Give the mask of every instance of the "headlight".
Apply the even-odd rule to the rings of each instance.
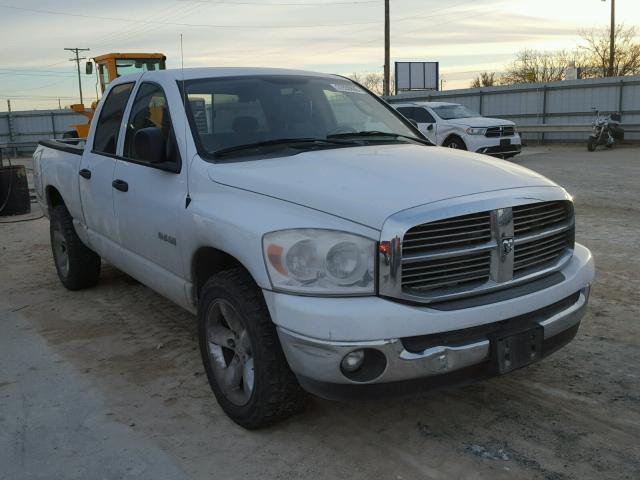
[[[339,231],[316,229],[293,229],[268,233],[263,238],[263,248],[266,266],[274,290],[321,295],[374,295],[375,275],[375,242],[364,237]]]
[[[472,135],[484,135],[486,132],[486,128],[481,128],[471,127],[466,129],[466,133]]]

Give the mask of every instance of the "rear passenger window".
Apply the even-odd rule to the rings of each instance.
[[[179,163],[179,156],[176,139],[172,127],[170,113],[167,104],[167,100],[163,90],[158,84],[148,83],[142,83],[137,92],[131,111],[127,126],[123,154],[124,157],[134,160],[143,161],[136,152],[134,139],[136,132],[142,129],[151,127],[160,129],[165,140],[167,161],[175,163]]]
[[[98,121],[94,137],[93,148],[95,152],[115,155],[118,140],[119,132],[125,108],[133,87],[134,83],[127,83],[113,87],[104,101]]]

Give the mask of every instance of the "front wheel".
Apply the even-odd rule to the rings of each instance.
[[[217,274],[210,278],[203,287],[200,296],[198,311],[200,349],[208,381],[221,407],[232,420],[248,429],[256,429],[275,423],[301,411],[305,402],[305,395],[288,365],[260,290],[251,277],[241,269],[231,269]]]
[[[457,137],[449,137],[445,142],[443,146],[454,149],[465,150],[467,150],[466,146],[463,140]]]
[[[591,152],[595,151],[597,143],[595,138],[591,136],[588,140],[587,147],[588,151]]]

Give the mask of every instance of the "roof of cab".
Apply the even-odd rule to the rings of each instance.
[[[198,68],[170,69],[157,71],[145,72],[145,78],[160,77],[164,78],[168,77],[178,80],[190,80],[202,78],[225,77],[251,76],[262,75],[284,75],[311,76],[341,78],[341,76],[310,71],[276,68],[238,67],[208,67],[206,68]]]
[[[414,101],[407,101],[405,102],[392,102],[392,106],[396,107],[407,106],[424,106],[433,108],[447,106],[455,106],[460,104],[448,102],[444,102]]]

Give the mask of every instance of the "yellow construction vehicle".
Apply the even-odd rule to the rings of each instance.
[[[159,53],[108,53],[94,58],[86,63],[86,74],[90,75],[94,72],[93,63],[96,65],[95,71],[100,89],[101,96],[111,81],[123,75],[148,71],[165,70],[166,55]],[[97,100],[91,104],[91,107],[88,111],[82,103],[70,105],[71,110],[88,118],[88,122],[71,126],[73,130],[67,132],[62,136],[65,138],[86,138],[88,134],[91,120],[93,117],[97,104]]]

